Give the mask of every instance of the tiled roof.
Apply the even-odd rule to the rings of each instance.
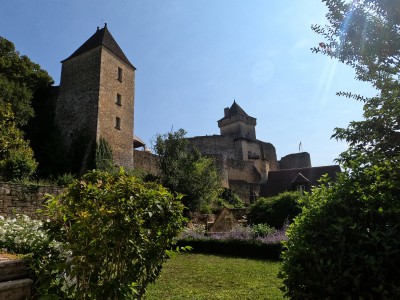
[[[322,175],[327,174],[330,178],[334,180],[339,172],[341,172],[340,166],[336,165],[332,165],[330,166],[323,166],[319,167],[303,168],[289,169],[277,171],[270,171],[268,174],[268,178],[267,183],[263,184],[260,189],[260,197],[267,197],[277,195],[285,191],[290,191],[292,187],[292,183],[299,183],[299,179],[305,179],[309,181],[310,186],[314,186],[318,185],[318,181]],[[301,175],[299,178],[299,174]]]
[[[130,66],[135,69],[136,69],[131,63],[125,55],[111,34],[106,26],[101,29],[98,28],[96,32],[82,45],[70,56],[67,59],[63,60],[63,62],[80,55],[99,46],[103,46],[109,50],[115,55]]]

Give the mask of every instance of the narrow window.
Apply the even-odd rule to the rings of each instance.
[[[297,185],[297,191],[300,192],[304,193],[305,191],[305,185]]]
[[[117,129],[121,129],[121,119],[118,117],[116,117],[115,128]]]
[[[116,100],[116,104],[120,106],[122,105],[122,98],[121,94],[117,94]]]
[[[122,77],[123,73],[122,75],[123,71],[122,68],[118,67],[118,80],[121,81],[122,81]]]

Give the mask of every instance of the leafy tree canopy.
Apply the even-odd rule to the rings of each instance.
[[[313,48],[313,52],[321,52],[349,65],[355,69],[357,80],[370,82],[377,90],[378,94],[374,97],[370,98],[348,92],[341,92],[337,94],[356,99],[364,103],[364,121],[352,121],[347,128],[336,128],[333,138],[347,140],[350,150],[342,154],[339,160],[346,167],[352,167],[351,162],[355,160],[364,164],[383,159],[393,158],[399,155],[400,149],[400,106],[399,102],[400,80],[400,0],[372,0],[346,1],[330,0],[325,2],[329,10],[327,17],[329,22],[328,26],[313,25],[313,30],[324,37],[326,41],[320,43],[318,47]]]
[[[324,185],[314,189],[304,201],[302,211],[288,231],[287,249],[283,255],[282,277],[285,285],[286,296],[297,299],[396,299],[400,297],[400,272],[398,268],[400,252],[400,204],[400,186],[400,124],[400,0],[363,0],[355,1],[325,0],[329,11],[327,18],[329,23],[326,27],[312,26],[315,31],[327,39],[314,49],[353,67],[358,80],[370,82],[377,91],[377,95],[370,98],[348,92],[341,92],[337,94],[364,102],[364,120],[350,123],[347,128],[336,128],[333,137],[347,141],[349,149],[341,154],[338,160],[345,167],[345,172],[339,175],[335,184],[324,181]]]
[[[45,70],[41,69],[39,65],[31,61],[27,56],[18,54],[13,43],[2,37],[0,37],[0,105],[4,105],[6,103],[10,103],[15,117],[15,121],[19,126],[26,125],[29,119],[35,114],[31,104],[32,97],[37,90],[42,87],[46,87],[54,82]]]
[[[3,180],[10,180],[23,179],[29,177],[35,171],[37,164],[33,157],[33,152],[28,143],[23,137],[22,131],[16,127],[13,113],[11,109],[11,105],[9,104],[3,106],[0,105],[0,178]]]
[[[185,195],[182,200],[186,207],[191,211],[208,210],[213,200],[216,200],[220,192],[221,186],[220,180],[213,159],[202,156],[198,149],[192,146],[185,137],[186,133],[183,129],[162,135],[157,135],[154,148],[155,152],[159,157],[158,162],[158,166],[161,172],[162,183],[171,190]]]

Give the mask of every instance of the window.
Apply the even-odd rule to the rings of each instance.
[[[116,117],[115,128],[117,129],[121,129],[121,119],[118,117]]]
[[[122,81],[122,77],[123,73],[122,75],[123,71],[122,68],[118,67],[118,80],[121,81]]]
[[[120,106],[122,105],[122,98],[121,94],[117,94],[116,100],[116,104]]]
[[[305,185],[297,185],[296,190],[297,188],[297,191],[304,193],[305,191]]]

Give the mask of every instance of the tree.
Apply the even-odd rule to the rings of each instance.
[[[13,43],[2,37],[0,37],[0,105],[2,106],[6,103],[10,103],[15,117],[15,121],[18,126],[26,125],[30,118],[34,117],[34,112],[31,101],[36,91],[41,88],[46,87],[53,83],[53,81],[46,71],[41,68],[38,64],[32,62],[27,56],[23,55],[21,56],[15,49]]]
[[[380,0],[366,0],[354,1],[326,0],[326,4],[329,10],[327,17],[330,24],[325,27],[314,25],[313,30],[325,37],[326,41],[319,44],[313,51],[323,53],[353,67],[356,72],[356,79],[369,82],[377,89],[377,95],[370,98],[348,92],[339,92],[338,94],[364,102],[364,120],[357,122],[351,122],[347,128],[336,128],[333,138],[345,140],[350,148],[341,154],[338,160],[344,168],[344,172],[339,175],[337,181],[332,183],[325,178],[321,186],[312,190],[312,194],[305,198],[302,211],[288,231],[287,249],[284,253],[281,276],[284,280],[286,295],[294,299],[396,299],[400,297],[400,271],[397,267],[400,263],[400,128],[400,1]]]
[[[0,176],[2,180],[12,180],[28,178],[36,170],[37,164],[33,157],[33,152],[26,140],[24,140],[22,131],[17,128],[13,113],[10,104],[4,106],[0,105]]]
[[[182,128],[180,130],[162,135],[157,135],[154,148],[155,152],[158,156],[158,166],[160,170],[162,183],[171,190],[180,193],[184,195],[182,200],[185,205],[190,211],[209,210],[211,202],[217,199],[221,188],[221,185],[216,167],[213,159],[202,156],[198,149],[192,146],[187,139],[184,138],[186,133]]]
[[[112,149],[109,143],[102,137],[100,137],[99,142],[96,143],[95,164],[96,169],[106,171],[112,171],[114,168],[113,154]]]
[[[400,107],[399,103],[400,87],[400,2],[388,0],[382,1],[375,0],[349,1],[330,0],[325,2],[330,12],[326,15],[330,25],[323,27],[316,25],[312,26],[314,31],[326,38],[326,42],[321,42],[318,47],[313,48],[313,52],[320,52],[347,64],[354,68],[356,72],[356,79],[369,82],[377,89],[378,95],[370,98],[348,92],[341,92],[337,94],[364,102],[364,116],[365,120],[357,122],[351,122],[347,128],[336,128],[333,137],[344,140],[349,144],[349,151],[340,156],[339,161],[345,165],[355,159],[359,160],[361,155],[364,159],[364,163],[398,157],[400,149]]]
[[[264,223],[275,228],[279,229],[283,227],[286,222],[292,222],[293,218],[298,215],[301,211],[299,201],[303,195],[299,192],[285,192],[276,196],[267,198],[260,198],[254,203],[250,207],[249,215],[249,219],[252,224],[260,224]]]

